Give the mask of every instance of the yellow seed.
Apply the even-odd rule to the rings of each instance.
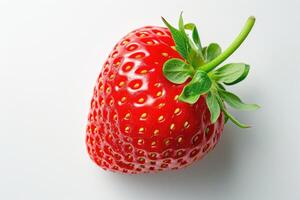
[[[110,140],[112,137],[112,135],[110,134],[107,136]]]
[[[131,115],[130,113],[127,113],[124,118],[125,119],[129,119]]]
[[[160,103],[158,106],[159,109],[165,106],[165,103]]]
[[[135,166],[131,163],[130,162],[129,167],[133,167]]]
[[[110,100],[110,105],[112,106],[114,103],[113,99]]]
[[[121,102],[124,103],[125,102],[127,98],[125,96],[121,98]]]
[[[114,114],[113,119],[116,120],[117,120],[117,114]]]
[[[179,137],[177,140],[178,143],[181,143],[183,139],[182,137]]]
[[[143,139],[138,139],[138,144],[141,145],[143,144]]]
[[[122,141],[118,140],[117,141],[118,144],[122,144]]]
[[[114,79],[115,75],[113,74],[112,73],[109,77],[110,79]]]
[[[132,150],[132,147],[130,146],[126,147],[129,149],[127,150]]]
[[[126,82],[122,81],[120,82],[119,83],[119,87],[121,87],[125,85],[125,83]]]
[[[92,115],[90,116],[91,120],[95,120],[94,116]],[[91,130],[91,129],[90,128],[90,130]]]
[[[208,126],[205,130],[205,134],[208,134],[209,130]]]
[[[124,45],[128,43],[129,42],[126,40],[121,43]]]
[[[154,153],[150,153],[150,157],[155,158],[156,156],[156,154]]]
[[[140,129],[139,127],[139,132],[141,132],[141,133],[145,131],[145,130],[142,126]]]
[[[157,129],[155,129],[153,133],[155,137],[156,136],[159,134],[159,130]]]
[[[180,112],[180,108],[176,108],[174,112],[175,115],[176,113],[176,115]]]
[[[125,126],[125,132],[128,133],[130,129],[131,128],[127,126],[126,128]]]
[[[146,70],[143,70],[139,73],[141,74],[145,74],[149,71]]]
[[[164,53],[166,52],[162,53],[162,56],[167,57],[168,55],[168,53]]]
[[[170,126],[170,130],[174,130],[175,128],[175,124],[172,123]]]
[[[160,87],[161,85],[161,83],[155,83],[154,86],[156,87]]]
[[[162,93],[160,90],[159,92],[157,92],[156,96],[159,97],[163,94]]]
[[[145,99],[143,98],[141,98],[137,100],[139,101],[137,102],[141,103],[145,102]]]
[[[152,41],[147,41],[147,44],[151,45],[154,44]]]
[[[143,56],[139,54],[134,57],[136,58],[141,58]]]
[[[116,62],[118,63],[114,63],[115,68],[116,67],[120,65],[120,62]]]
[[[104,88],[103,84],[100,88],[100,90],[101,92]]]
[[[172,162],[168,159],[163,160],[164,163],[168,163]]]
[[[131,50],[132,50],[136,47],[132,46],[128,49]]]
[[[156,34],[160,36],[161,35],[163,34],[160,32],[156,32]]]
[[[110,93],[111,89],[109,86],[106,90],[106,93]]]
[[[177,100],[179,96],[180,95],[176,95],[174,98],[174,100]]]
[[[164,119],[164,117],[162,115],[158,117],[158,121],[163,121]]]
[[[168,152],[167,150],[163,155],[165,156],[163,157],[168,157],[170,154],[169,150]]]
[[[139,158],[139,160],[138,158],[139,162],[144,162],[146,160],[143,158]]]
[[[130,65],[129,65],[125,67],[125,70],[128,71],[133,67]]]
[[[170,140],[168,138],[165,142],[165,144],[167,147],[170,143]]]
[[[175,46],[171,46],[172,49],[175,50],[176,50],[176,47]]]
[[[184,124],[184,128],[188,128],[189,126],[189,122],[187,120]]]
[[[180,156],[184,153],[182,151],[178,151],[177,154],[177,156]]]
[[[165,168],[169,165],[165,164],[162,164],[161,167],[163,168]]]
[[[140,84],[139,83],[135,83],[133,87],[134,88],[136,89],[140,87]]]
[[[143,155],[143,151],[142,150],[138,150],[138,154],[141,155]]]
[[[103,100],[101,100],[101,105],[104,105],[105,101]]]
[[[138,36],[140,37],[145,37],[146,35],[142,33],[142,34]]]
[[[140,117],[141,119],[145,119],[147,117],[147,113],[143,113]]]
[[[199,136],[198,135],[194,137],[193,142],[194,143],[195,143],[199,140]]]
[[[98,130],[96,126],[93,132],[96,133],[97,133],[97,129]]]
[[[154,141],[152,141],[151,145],[152,147],[156,145],[156,142]]]

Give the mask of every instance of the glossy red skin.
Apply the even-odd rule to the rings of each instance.
[[[198,102],[192,105],[178,101],[176,97],[181,93],[184,85],[176,85],[168,81],[162,74],[162,69],[164,62],[171,58],[182,58],[174,48],[174,42],[167,28],[147,26],[136,30],[130,33],[119,42],[109,56],[103,67],[95,87],[88,119],[86,143],[89,154],[92,160],[105,170],[134,174],[160,171],[183,168],[200,159],[218,143],[224,126],[223,112],[215,124],[210,124],[210,114],[205,102],[205,97],[201,97]],[[128,64],[132,67],[127,68]]]

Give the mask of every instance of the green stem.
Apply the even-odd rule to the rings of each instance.
[[[251,30],[255,22],[255,17],[251,16],[250,16],[247,21],[245,25],[240,33],[227,49],[225,51],[210,62],[206,64],[201,66],[201,69],[207,72],[208,72],[214,69],[231,55],[233,54],[235,50],[239,47],[246,38]]]

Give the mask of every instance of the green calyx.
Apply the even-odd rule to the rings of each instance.
[[[225,104],[235,109],[242,110],[255,110],[259,108],[259,106],[255,104],[244,104],[238,96],[226,90],[224,86],[227,85],[233,85],[245,79],[249,72],[250,66],[243,63],[232,63],[219,67],[219,65],[229,57],[242,43],[244,41],[251,30],[255,22],[255,17],[249,17],[244,27],[240,33],[227,49],[222,52],[221,47],[216,43],[212,43],[207,46],[202,46],[197,28],[193,23],[183,24],[182,12],[179,19],[178,30],[171,25],[163,18],[162,19],[165,24],[169,29],[175,44],[175,48],[184,59],[184,60],[172,58],[165,62],[163,68],[163,73],[166,78],[173,83],[178,84],[182,84],[189,81],[185,86],[179,97],[179,100],[191,104],[193,104],[197,102],[201,95],[205,95],[206,99],[206,103],[211,114],[211,123],[215,123],[219,117],[221,112],[223,112],[225,117],[241,128],[248,128],[249,126],[241,123],[229,113],[226,108]],[[191,31],[191,38],[187,32],[186,31]]]

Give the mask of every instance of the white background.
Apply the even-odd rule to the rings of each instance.
[[[300,65],[300,26],[300,0],[235,0],[219,1],[215,0],[197,1],[185,0],[161,1],[64,1],[60,0],[38,1],[29,0],[24,1],[0,0],[0,175],[0,199],[28,199],[32,200],[69,199],[108,199],[112,200],[167,199],[210,200],[214,199],[231,200],[248,200],[252,199],[275,200],[283,199],[300,200],[300,111],[299,107],[300,99]],[[225,48],[234,38],[249,15],[256,15],[257,22],[248,39],[228,61],[242,61],[252,64],[251,73],[247,80],[232,89],[248,102],[256,102],[263,108],[256,112],[233,112],[243,121],[253,125],[252,129],[242,130],[229,123],[219,144],[205,159],[184,170],[150,175],[133,176],[116,174],[103,171],[90,161],[85,148],[85,128],[88,110],[93,87],[102,65],[115,43],[128,32],[136,28],[147,25],[162,25],[160,15],[164,16],[175,24],[182,9],[186,21],[193,21],[198,25],[203,43],[217,41]]]

